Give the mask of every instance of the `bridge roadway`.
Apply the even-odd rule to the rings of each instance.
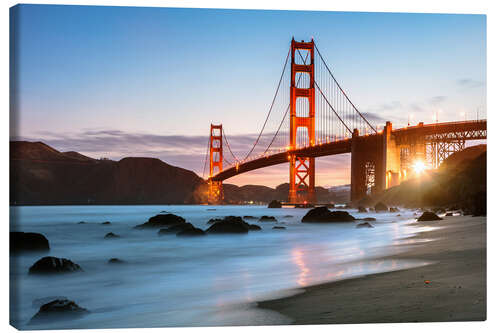
[[[467,121],[424,124],[392,130],[391,134],[395,136],[396,140],[399,144],[405,144],[417,138],[423,138],[426,142],[437,141],[441,142],[455,140],[477,140],[486,139],[486,128],[487,124],[486,120],[480,120],[476,121]],[[239,164],[225,169],[213,177],[212,180],[217,181],[222,181],[243,173],[262,168],[288,162],[288,156],[292,154],[304,157],[317,157],[341,154],[351,152],[352,137],[328,143],[316,144],[315,146],[311,146],[265,156]],[[359,136],[358,140],[374,140],[383,133],[378,133]]]

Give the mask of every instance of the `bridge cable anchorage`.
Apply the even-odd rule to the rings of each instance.
[[[239,160],[232,151],[229,143],[226,137],[224,129],[222,131],[223,136],[227,146],[228,146],[228,149],[230,153],[238,164],[239,162]]]
[[[335,83],[350,104],[354,109],[375,133],[377,133],[377,131],[371,124],[362,114],[356,107],[349,98],[335,78],[326,62],[322,56],[321,52],[320,52],[315,43],[314,47],[320,57],[320,58],[328,71],[330,75],[333,79]]]
[[[290,104],[288,104],[287,108],[277,130],[274,135],[270,143],[264,152],[265,153],[269,150],[271,146],[274,142],[283,124],[285,119],[289,112],[290,108]],[[301,57],[304,65],[305,65],[309,56],[309,52],[304,60],[301,54]],[[300,73],[299,77],[297,81],[297,85],[299,84],[302,78],[303,74],[304,73]],[[300,50],[298,53],[300,54]]]
[[[255,148],[257,144],[261,137],[270,115],[271,112],[273,108],[277,95],[279,91],[279,88],[281,85],[285,71],[287,66],[291,51],[291,47],[290,46],[283,68],[280,79],[273,98],[272,102],[265,121],[263,126],[253,146],[243,160],[244,161],[248,158]]]

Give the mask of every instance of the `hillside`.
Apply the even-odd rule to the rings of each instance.
[[[75,152],[69,152],[63,153],[41,142],[10,141],[10,203],[19,205],[32,204],[154,204],[195,203],[200,202],[196,194],[199,187],[204,184],[203,180],[191,171],[170,165],[154,158],[138,158],[128,157],[119,161],[97,160]]]

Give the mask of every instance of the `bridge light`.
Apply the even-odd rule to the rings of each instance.
[[[417,160],[413,163],[412,167],[416,174],[418,175],[424,172],[427,168],[426,164],[421,160]]]

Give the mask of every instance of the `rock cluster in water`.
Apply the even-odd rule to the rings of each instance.
[[[243,234],[253,230],[262,230],[259,226],[246,223],[241,217],[233,216],[227,216],[222,219],[212,219],[212,224],[206,231],[207,233],[228,234]]]
[[[153,228],[159,228],[166,227],[178,224],[185,223],[185,219],[181,217],[174,214],[159,214],[150,218],[148,221],[142,224],[135,226],[136,229]]]
[[[326,207],[318,207],[310,210],[307,213],[302,219],[302,222],[308,223],[309,222],[319,222],[323,223],[334,222],[351,222],[356,219],[346,211],[331,211]]]
[[[50,250],[49,242],[45,236],[41,234],[37,233],[27,232],[10,232],[10,252],[14,253],[17,252],[33,251],[34,252],[39,251],[43,251],[45,252]]]

